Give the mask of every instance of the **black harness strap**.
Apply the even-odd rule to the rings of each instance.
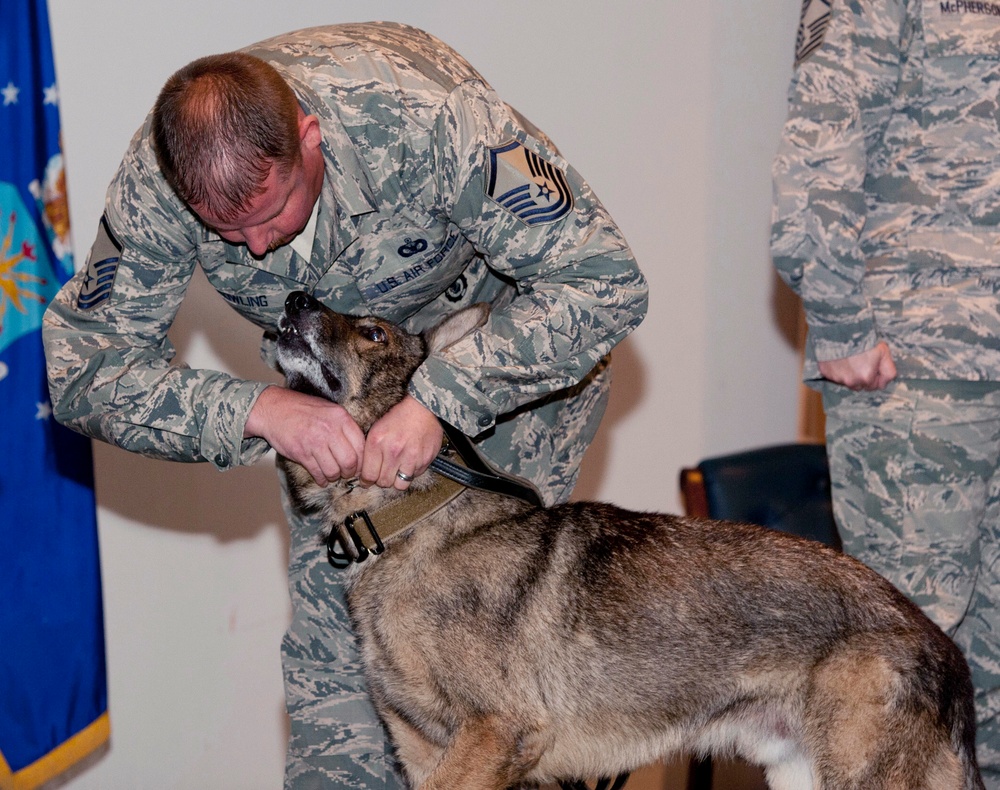
[[[498,473],[485,463],[469,438],[450,424],[440,421],[450,446],[462,460],[464,464],[458,464],[438,454],[430,466],[432,470],[462,485],[520,499],[541,508],[543,504],[538,491],[524,481]]]

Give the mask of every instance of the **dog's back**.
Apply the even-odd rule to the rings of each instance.
[[[388,725],[411,783],[426,790],[506,788],[517,783],[620,773],[676,752],[738,753],[764,765],[776,790],[975,790],[982,787],[975,761],[971,681],[965,661],[952,642],[887,582],[856,561],[811,542],[747,525],[630,512],[605,504],[577,503],[543,509],[470,488],[388,541],[386,551],[349,570],[349,598],[376,707]],[[460,316],[418,345],[385,321],[378,325],[401,340],[385,344],[396,362],[387,368],[366,341],[372,319],[343,318],[304,300],[289,313],[278,356],[290,380],[322,393],[325,382],[309,378],[313,369],[349,390],[351,382],[372,382],[368,367],[395,371],[396,382],[329,395],[352,409],[363,428],[396,401],[425,352],[438,350],[486,316]],[[432,472],[418,478],[407,493],[334,484],[322,490],[288,463],[293,496],[302,506],[324,508],[333,531],[354,511],[377,514],[396,498],[414,496],[436,484]]]
[[[820,762],[824,788],[976,788],[970,684],[964,660],[953,644],[888,584],[855,561],[810,543],[754,527],[632,513],[607,505],[577,503],[540,511],[498,504],[500,516],[484,523],[470,512],[490,512],[492,496],[470,491],[428,524],[421,525],[352,582],[351,600],[360,635],[394,632],[400,640],[365,640],[365,655],[378,705],[412,724],[443,748],[460,721],[486,711],[520,727],[508,736],[518,742],[543,742],[528,777],[546,782],[558,777],[615,774],[680,751],[739,754],[767,766],[775,787],[804,788]]]

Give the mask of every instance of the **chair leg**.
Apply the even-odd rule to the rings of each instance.
[[[713,778],[713,768],[711,758],[704,758],[702,759],[692,759],[689,764],[688,785],[688,790],[711,790]]]

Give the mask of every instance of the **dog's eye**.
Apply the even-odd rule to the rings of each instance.
[[[387,339],[387,333],[382,327],[376,326],[363,328],[362,334],[365,338],[375,343],[384,343]]]

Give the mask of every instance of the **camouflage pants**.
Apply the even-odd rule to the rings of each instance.
[[[846,550],[889,579],[924,610],[960,646],[969,662],[976,691],[979,757],[987,789],[1000,790],[1000,555],[1000,384],[979,382],[898,381],[879,393],[857,393],[828,384],[824,396],[835,515]]]
[[[285,774],[285,790],[332,790],[337,787],[364,790],[401,790],[406,786],[398,771],[388,739],[367,694],[357,642],[351,628],[342,584],[343,572],[330,566],[319,536],[324,531],[320,523],[292,512],[286,495],[283,503],[291,532],[288,580],[293,617],[282,644],[286,705],[291,722]],[[605,410],[611,373],[606,360],[576,387],[533,404],[531,410],[499,422],[482,449],[500,448],[509,457],[511,447],[519,448],[510,472],[542,482],[539,487],[548,502],[566,501],[577,478],[581,459]],[[548,430],[549,425],[559,425],[562,430]]]
[[[394,767],[394,761],[388,739],[367,694],[357,642],[350,625],[342,582],[344,572],[328,564],[319,524],[291,513],[286,496],[283,502],[291,529],[291,541],[288,577],[293,619],[284,637],[282,648],[286,706],[290,721],[285,778],[285,790],[331,790],[335,788],[357,788],[361,790],[403,790],[406,785]]]

